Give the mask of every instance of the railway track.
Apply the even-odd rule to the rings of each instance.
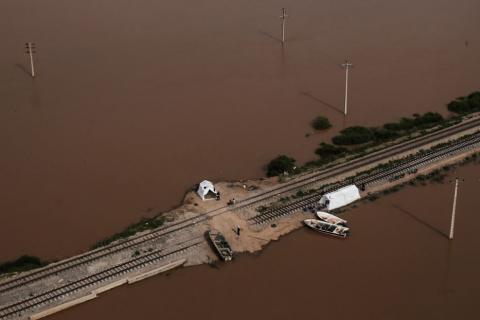
[[[480,127],[480,118],[465,123],[439,130],[425,136],[423,136],[373,152],[365,156],[325,169],[314,174],[309,175],[303,178],[295,179],[295,181],[284,183],[280,186],[258,195],[250,197],[246,199],[238,201],[234,209],[239,209],[252,206],[262,201],[266,198],[272,197],[283,193],[302,188],[310,184],[314,183],[320,179],[327,179],[343,173],[349,171],[359,168],[367,164],[384,159],[391,156],[428,144],[447,137],[476,127]]]
[[[437,131],[425,136],[414,139],[410,141],[386,148],[368,155],[307,176],[281,185],[281,186],[245,199],[238,201],[234,207],[228,206],[221,207],[208,212],[202,216],[189,218],[183,220],[154,230],[146,234],[131,237],[123,241],[117,242],[56,263],[51,264],[43,268],[35,270],[6,281],[0,283],[0,294],[3,294],[14,289],[59,273],[82,266],[96,260],[134,247],[148,242],[157,240],[166,235],[187,228],[230,210],[236,210],[254,205],[267,199],[274,196],[310,185],[321,179],[325,179],[360,167],[364,165],[429,143],[437,140],[475,127],[480,126],[480,118],[474,120]]]
[[[299,200],[280,207],[270,209],[249,219],[250,224],[264,224],[289,214],[296,212],[302,208],[315,206],[321,198],[324,193],[333,191],[350,184],[362,185],[367,186],[390,178],[409,173],[413,170],[417,169],[430,163],[449,156],[453,154],[462,152],[471,148],[480,146],[480,134],[476,134],[456,144],[437,149],[411,158],[407,161],[401,162],[391,168],[385,169],[364,177],[347,181],[345,183],[337,184],[323,188],[318,191]]]
[[[156,240],[169,234],[193,225],[191,222],[196,219],[190,219],[187,221],[182,221],[179,223],[163,228],[159,229],[154,232],[139,236],[130,238],[122,242],[110,245],[93,250],[81,255],[55,263],[46,267],[42,268],[0,284],[0,294],[3,294],[18,287],[43,279],[50,276],[56,275],[64,271],[79,267],[86,264],[101,258],[129,249],[147,242]]]
[[[56,288],[27,298],[4,307],[0,308],[0,319],[7,319],[14,316],[22,316],[26,311],[46,305],[90,287],[113,279],[119,276],[126,274],[168,258],[184,253],[205,242],[198,237],[190,240],[190,244],[182,246],[176,250],[166,253],[162,253],[162,250],[158,250],[128,261],[110,268]]]

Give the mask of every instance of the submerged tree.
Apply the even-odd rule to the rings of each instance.
[[[461,97],[449,103],[447,107],[449,111],[459,114],[466,114],[480,111],[480,91],[476,91],[465,97]]]
[[[295,166],[296,159],[289,157],[285,155],[281,155],[275,158],[276,159],[271,160],[267,166],[267,176],[270,177],[279,175],[284,173],[285,172],[289,173],[293,173]]]
[[[313,120],[311,124],[314,129],[317,130],[325,130],[331,127],[333,127],[327,117],[319,116]]]

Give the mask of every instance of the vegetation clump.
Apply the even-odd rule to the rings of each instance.
[[[6,274],[16,272],[21,272],[26,271],[37,268],[42,267],[48,264],[48,262],[44,261],[37,257],[27,255],[23,255],[15,260],[6,262],[0,264],[0,274]]]
[[[340,135],[338,135],[332,138],[332,142],[337,145],[353,145],[366,143],[372,141],[375,137],[371,129],[365,127],[359,126],[352,126],[354,127],[349,127],[340,131]]]
[[[394,193],[400,190],[403,186],[401,185],[395,185],[395,186],[388,188],[382,191],[383,195],[388,195],[386,194]]]
[[[340,134],[332,138],[332,142],[337,145],[354,145],[370,143],[377,144],[383,143],[414,132],[431,128],[437,125],[444,123],[445,119],[438,113],[428,112],[422,115],[415,114],[412,118],[403,117],[397,122],[384,124],[382,127],[374,127],[370,128],[358,126],[349,127],[339,132]]]
[[[398,131],[382,128],[372,128],[369,130],[371,130],[374,136],[374,140],[380,142],[388,141],[393,140],[401,136],[401,135]]]
[[[140,255],[142,253],[138,250],[135,250],[132,255],[132,257],[136,257]]]
[[[296,167],[295,166],[296,159],[289,157],[285,155],[280,155],[274,159],[270,161],[270,162],[267,166],[267,177],[271,177],[286,173],[290,174],[294,172]]]
[[[92,249],[98,248],[109,244],[115,241],[133,236],[136,233],[157,228],[163,225],[165,221],[165,217],[158,215],[151,218],[142,218],[139,222],[129,225],[126,229],[122,231],[97,242],[97,243],[92,246]]]
[[[268,208],[268,207],[261,205],[263,206],[261,206],[257,208],[256,207],[256,211],[260,213],[264,213]]]
[[[412,117],[404,117],[396,122],[387,123],[381,126],[375,127],[352,126],[344,129],[337,135],[332,138],[332,144],[322,143],[314,152],[320,157],[308,162],[299,167],[295,167],[295,160],[286,156],[280,156],[271,161],[267,167],[267,176],[271,177],[285,173],[298,173],[316,167],[320,167],[344,157],[349,156],[359,157],[367,153],[370,148],[375,147],[387,142],[406,136],[411,137],[412,134],[422,135],[427,133],[427,129],[445,127],[451,126],[462,121],[461,116],[472,112],[480,111],[480,91],[476,91],[465,97],[458,98],[448,104],[448,110],[461,115],[445,118],[441,114],[434,112],[429,112],[422,114],[413,114]],[[312,125],[315,129],[326,128],[331,125],[326,117],[318,117],[312,121]],[[279,179],[283,179],[282,175]]]
[[[388,123],[383,126],[384,129],[393,131],[397,131],[409,132],[413,130],[427,129],[443,122],[444,118],[438,113],[428,112],[422,115],[414,114],[413,118],[409,118],[403,117],[400,121],[393,123]]]
[[[467,114],[480,111],[480,91],[476,91],[465,97],[460,97],[451,102],[447,106],[448,110],[455,113],[464,115]]]
[[[307,194],[302,190],[298,190],[295,195],[297,198],[305,196]]]
[[[345,148],[325,143],[321,142],[320,147],[315,150],[315,153],[325,160],[333,160],[348,153],[348,150]]]
[[[328,118],[322,116],[318,116],[313,120],[311,124],[314,129],[317,130],[325,130],[332,127],[332,126]]]

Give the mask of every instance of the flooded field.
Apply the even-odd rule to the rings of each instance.
[[[224,316],[230,319],[309,319],[324,318],[347,319],[445,319],[474,318],[480,285],[478,274],[480,263],[478,232],[480,201],[477,196],[480,183],[479,165],[462,168],[445,180],[445,184],[436,184],[425,187],[411,187],[349,211],[344,215],[352,229],[351,237],[346,240],[333,239],[306,229],[301,229],[272,244],[258,255],[244,255],[216,269],[206,266],[188,268],[152,278],[142,283],[114,290],[93,301],[54,316],[51,320],[156,318],[177,319],[204,319]],[[456,175],[466,178],[459,188],[455,240],[447,240],[454,186],[447,181]]]
[[[251,178],[263,175],[262,167],[269,159],[281,153],[291,154],[301,162],[314,158],[314,147],[345,126],[353,124],[371,125],[426,111],[445,112],[445,103],[478,88],[480,45],[478,38],[480,3],[475,0],[422,0],[409,5],[396,1],[309,1],[195,1],[103,0],[65,1],[2,0],[0,4],[0,153],[0,244],[0,261],[28,253],[51,259],[65,257],[85,250],[93,243],[143,216],[152,215],[175,206],[189,187],[203,178],[214,180]],[[273,246],[263,259],[265,267],[283,254],[298,255],[288,247],[297,246],[314,236],[303,231],[285,239],[285,244]],[[351,73],[349,114],[346,120],[342,115],[344,73],[339,65],[348,57],[355,65]],[[244,257],[221,273],[203,267],[187,272],[204,274],[215,282],[242,265],[247,266],[258,258]],[[330,132],[306,137],[311,119],[318,115],[328,116],[335,126]],[[23,48],[26,41],[35,41],[37,48],[36,58],[37,76],[33,81],[28,74],[29,62]],[[280,43],[280,9],[283,5],[288,9],[287,42],[283,49]],[[343,269],[357,260],[350,256],[349,261],[335,265],[342,277],[354,277]],[[367,225],[364,237],[378,238]],[[372,205],[366,215],[383,215]],[[404,261],[400,248],[392,259]],[[175,281],[188,281],[182,270]],[[443,247],[438,254],[438,261],[444,261]],[[392,227],[378,224],[379,232]],[[198,293],[203,292],[203,284],[198,282]],[[272,313],[283,309],[280,302]],[[304,299],[318,299],[313,293]],[[391,215],[406,216],[394,210]]]

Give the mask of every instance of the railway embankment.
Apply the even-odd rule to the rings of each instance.
[[[422,136],[398,142],[349,159],[339,159],[323,167],[280,179],[276,177],[253,180],[216,183],[216,188],[222,193],[221,201],[202,201],[192,192],[187,193],[182,206],[165,214],[170,217],[154,230],[147,228],[136,234],[126,238],[121,237],[112,242],[80,255],[25,273],[21,273],[0,282],[0,319],[20,319],[49,314],[47,310],[54,311],[83,302],[82,297],[94,298],[101,292],[160,273],[163,267],[185,260],[182,264],[186,266],[217,261],[215,254],[209,247],[204,236],[207,230],[214,229],[221,230],[235,252],[254,252],[260,250],[268,243],[301,226],[301,221],[312,216],[315,205],[323,193],[353,182],[365,188],[362,194],[366,199],[423,175],[458,162],[480,151],[480,118],[472,117],[463,122]],[[234,205],[226,204],[234,199]],[[241,233],[234,232],[240,227]]]

